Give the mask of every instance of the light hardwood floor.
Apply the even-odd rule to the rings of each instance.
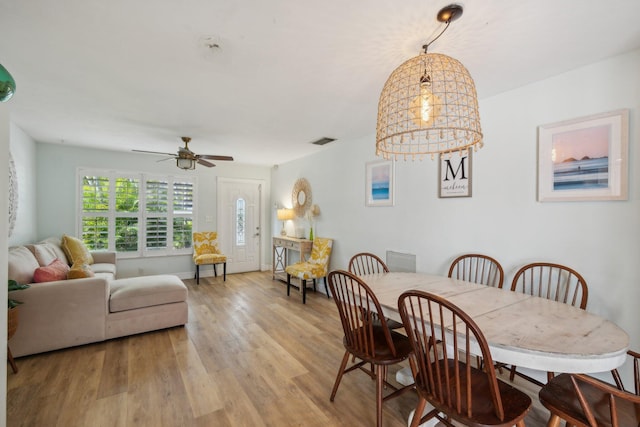
[[[328,399],[343,352],[341,327],[334,303],[320,292],[307,294],[307,304],[303,305],[297,291],[288,298],[282,282],[272,280],[270,271],[243,274],[228,275],[226,283],[220,278],[202,278],[199,286],[192,280],[184,280],[189,289],[189,323],[185,326],[17,359],[19,374],[8,371],[7,426],[172,426],[375,426],[375,383],[361,371],[344,376],[334,403]],[[384,404],[384,423],[385,427],[406,426],[408,415],[418,400],[412,392]],[[545,413],[538,408],[527,420],[527,426],[544,426]],[[392,367],[388,378],[393,379],[398,368]],[[531,395],[537,403],[536,390]]]

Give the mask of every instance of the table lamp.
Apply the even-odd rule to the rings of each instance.
[[[285,225],[285,221],[294,219],[294,213],[293,209],[288,209],[284,208],[282,209],[278,209],[277,212],[277,219],[283,222],[283,223],[280,235],[285,236],[286,234]]]

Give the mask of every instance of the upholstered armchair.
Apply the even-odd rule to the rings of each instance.
[[[201,265],[213,265],[214,271],[214,276],[217,276],[216,264],[223,264],[223,280],[226,281],[226,265],[227,257],[219,251],[217,237],[217,232],[193,232],[193,247],[194,251],[193,255],[193,259],[196,266],[196,272],[195,276],[197,285],[199,282],[200,273],[199,269]]]
[[[315,292],[317,279],[324,278],[325,290],[329,298],[327,282],[328,269],[333,240],[326,238],[314,238],[311,253],[309,260],[290,265],[285,268],[287,275],[287,295],[290,296],[291,277],[300,278],[303,298],[303,304],[306,303],[306,280],[313,280],[313,287]]]

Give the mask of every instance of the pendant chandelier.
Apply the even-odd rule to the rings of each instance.
[[[442,32],[428,43],[423,46],[424,52],[400,65],[390,76],[384,86],[379,100],[376,139],[376,155],[386,159],[421,160],[428,154],[434,160],[435,154],[448,155],[454,152],[466,153],[472,146],[476,150],[483,145],[475,84],[468,71],[459,61],[446,55],[427,52],[428,47],[446,31],[450,23],[462,15],[463,9],[458,5],[450,5],[439,11],[437,20],[447,24]]]

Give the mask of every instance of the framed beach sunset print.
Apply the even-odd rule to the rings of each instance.
[[[540,126],[538,130],[538,201],[577,201],[600,200],[627,200],[628,162],[628,110],[619,110],[611,112]]]
[[[365,200],[366,206],[394,206],[394,162],[389,159],[384,161],[375,161],[366,163],[366,189]]]

